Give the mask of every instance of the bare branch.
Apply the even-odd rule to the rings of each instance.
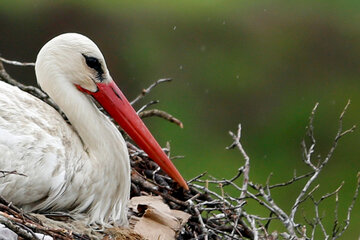
[[[315,212],[315,217],[314,222],[311,226],[313,227],[312,234],[312,240],[314,237],[317,225],[320,225],[321,231],[322,231],[325,238],[326,239],[327,239],[329,238],[329,234],[327,234],[326,230],[322,222],[322,217],[319,216],[319,206],[323,200],[335,195],[337,196],[338,193],[342,187],[344,183],[343,181],[340,186],[334,191],[330,193],[328,193],[324,195],[318,200],[316,201],[311,192],[308,194],[309,198],[313,201]]]
[[[359,193],[360,189],[360,172],[358,172],[357,177],[357,185],[354,194],[353,198],[349,207],[348,207],[346,220],[345,221],[345,225],[341,231],[337,234],[333,232],[333,236],[332,239],[336,239],[340,237],[347,229],[350,223],[351,214],[356,201],[358,198]]]
[[[38,240],[38,238],[33,236],[32,234],[22,228],[23,227],[18,226],[14,223],[2,215],[0,215],[0,223],[2,223],[3,224],[14,232],[18,234],[22,237],[26,239],[33,239]]]
[[[137,110],[137,113],[138,115],[142,112],[147,108],[152,105],[154,105],[160,102],[158,101],[160,100],[154,100],[152,101],[151,101],[148,103],[144,105],[140,108]]]
[[[165,82],[169,82],[173,80],[170,78],[163,78],[165,79],[160,79],[153,83],[147,88],[142,90],[142,91],[134,100],[129,103],[132,105],[133,105],[141,99],[146,95],[155,87],[160,84]]]
[[[35,63],[29,62],[20,62],[16,61],[8,60],[4,58],[0,57],[0,61],[11,65],[20,66],[35,66]]]
[[[315,170],[315,171],[311,178],[307,182],[301,191],[296,200],[292,208],[290,215],[290,220],[293,221],[299,205],[310,186],[318,176],[323,168],[328,162],[332,156],[337,146],[338,141],[341,137],[350,132],[354,131],[355,126],[343,132],[342,130],[343,126],[343,122],[342,121],[346,111],[350,103],[349,100],[339,117],[339,126],[337,134],[329,151],[325,159],[321,163],[319,167],[317,167],[311,163],[311,155],[313,151],[315,144],[315,140],[313,134],[313,121],[315,112],[317,108],[318,104],[316,104],[311,114],[308,127],[309,131],[309,136],[311,139],[312,144],[306,154],[305,163]]]
[[[227,149],[231,149],[232,148],[237,147],[243,156],[245,160],[244,168],[243,173],[244,177],[243,178],[243,182],[242,191],[240,195],[240,198],[244,198],[246,196],[248,183],[249,181],[250,163],[250,159],[246,153],[241,143],[240,144],[241,132],[241,124],[239,124],[238,127],[237,135],[236,135],[230,131],[229,133],[232,137],[234,141]]]
[[[156,109],[151,109],[153,110],[144,111],[139,113],[139,117],[141,118],[145,118],[154,116],[162,118],[170,122],[174,123],[180,127],[181,128],[183,128],[183,123],[178,119],[174,117],[168,113],[167,112]]]
[[[199,221],[201,226],[202,232],[204,235],[204,239],[207,240],[208,238],[208,231],[205,225],[202,217],[198,209],[194,204],[192,200],[188,200],[187,203],[189,203],[190,207],[193,208]]]
[[[270,185],[269,188],[271,189],[279,187],[282,187],[290,185],[295,182],[308,177],[314,174],[314,172],[310,172],[308,173],[303,175],[296,177],[298,176],[295,176],[290,180],[286,182],[282,183],[274,184],[275,185]]]
[[[202,173],[195,177],[189,180],[188,183],[191,183],[199,179],[205,175],[207,174],[207,172],[203,172],[205,173]]]
[[[36,87],[32,86],[27,86],[17,81],[10,76],[6,71],[1,61],[0,62],[0,80],[17,87],[22,90],[40,99],[45,102],[51,106],[61,114],[65,120],[67,119],[63,112],[60,109],[48,95],[40,89]]]
[[[309,165],[313,170],[316,170],[316,168],[311,161],[312,154],[314,153],[314,150],[316,142],[314,135],[314,128],[313,123],[316,111],[318,107],[319,103],[316,103],[313,109],[309,118],[309,123],[307,127],[307,130],[306,135],[310,138],[310,142],[311,144],[309,148],[307,148],[305,138],[302,142],[301,145],[303,146],[304,160],[305,164]]]

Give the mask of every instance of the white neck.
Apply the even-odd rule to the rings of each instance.
[[[63,79],[53,79],[50,86],[41,86],[49,89],[44,89],[66,115],[82,140],[84,145],[84,149],[90,157],[78,164],[88,165],[82,174],[94,178],[91,189],[95,189],[93,194],[95,195],[92,205],[96,205],[96,207],[92,206],[93,214],[90,213],[90,217],[103,219],[109,217],[114,220],[118,220],[123,225],[127,223],[126,214],[126,205],[129,198],[130,188],[130,166],[127,148],[126,144],[121,134],[107,116],[99,111],[88,95],[79,91],[74,85]]]

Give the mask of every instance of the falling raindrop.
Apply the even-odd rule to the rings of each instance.
[[[174,32],[175,31],[177,27],[175,25],[173,28]]]
[[[239,75],[237,75],[236,78],[239,79]]]
[[[222,24],[225,25],[226,23],[226,21],[223,21]]]
[[[183,66],[181,64],[179,67],[180,70],[183,70]]]
[[[206,46],[205,45],[201,45],[200,49],[202,52],[206,51]]]

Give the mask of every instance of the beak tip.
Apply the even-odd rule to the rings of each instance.
[[[184,190],[189,191],[189,188],[187,183],[183,178],[179,181],[178,182],[178,183]]]

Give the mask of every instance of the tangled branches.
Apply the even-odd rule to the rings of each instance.
[[[271,174],[264,185],[252,183],[249,178],[250,164],[250,159],[243,148],[241,142],[241,124],[238,128],[237,134],[229,132],[234,141],[228,149],[237,148],[245,159],[245,163],[234,177],[228,180],[225,179],[219,180],[213,178],[210,180],[202,180],[203,174],[189,181],[191,187],[211,196],[212,200],[207,202],[199,201],[192,205],[198,216],[204,239],[216,239],[220,236],[225,239],[277,239],[281,236],[284,239],[315,239],[315,233],[319,227],[325,239],[336,239],[340,237],[349,226],[351,214],[360,189],[360,175],[358,175],[357,183],[353,198],[347,211],[347,216],[342,226],[339,225],[338,212],[338,207],[339,203],[338,196],[343,183],[333,192],[325,194],[317,200],[313,193],[319,189],[319,185],[313,186],[314,181],[318,178],[324,167],[330,160],[339,141],[345,135],[354,131],[356,126],[343,130],[343,118],[350,103],[349,101],[340,115],[338,131],[328,152],[325,158],[318,163],[314,163],[314,151],[316,143],[315,139],[313,122],[318,105],[316,104],[310,115],[306,136],[310,141],[309,146],[305,138],[302,142],[304,163],[311,168],[310,172],[300,176],[295,176],[287,182],[270,185]],[[308,179],[297,196],[291,208],[290,212],[286,212],[283,207],[278,205],[272,197],[271,190],[273,189],[290,185],[303,179]],[[319,206],[324,200],[335,196],[336,205],[334,226],[330,231],[325,229],[322,218],[319,214]],[[295,218],[298,214],[299,206],[309,199],[313,202],[315,217],[311,220],[304,217],[303,222],[300,222]],[[246,205],[251,199],[269,211],[269,215],[265,216],[260,216],[246,211]],[[268,233],[268,227],[271,221],[280,221],[287,230],[281,233],[276,232]],[[223,187],[230,185],[240,193],[238,198],[224,194]],[[210,184],[221,189],[221,194],[211,191],[209,186]],[[242,176],[242,185],[235,184],[235,181]]]

